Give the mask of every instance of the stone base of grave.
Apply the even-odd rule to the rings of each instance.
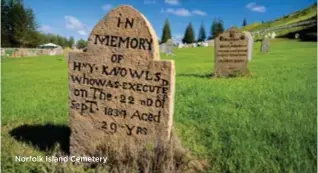
[[[166,53],[166,56],[176,56],[172,53]]]
[[[212,78],[218,78],[227,77],[225,78],[238,77],[249,76],[249,74],[250,74],[248,70],[244,71],[243,72],[241,71],[229,73],[217,73],[217,72],[212,75]]]
[[[190,152],[185,149],[182,145],[178,137],[172,134],[170,141],[164,143],[153,145],[147,145],[139,144],[141,145],[123,143],[121,144],[114,141],[109,141],[99,145],[95,149],[95,153],[91,155],[98,157],[107,157],[107,163],[98,165],[96,166],[108,167],[110,172],[149,172],[172,173],[178,172],[183,173],[193,173],[200,172],[209,167],[207,161],[197,159],[191,156]]]

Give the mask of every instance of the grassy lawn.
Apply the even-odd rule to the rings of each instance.
[[[316,43],[308,42],[301,42],[277,39],[271,42],[270,52],[266,54],[259,53],[260,43],[254,43],[253,59],[249,64],[250,75],[246,77],[234,78],[211,79],[210,75],[214,70],[214,53],[212,48],[197,48],[175,49],[175,56],[166,57],[162,54],[162,59],[174,59],[176,63],[176,87],[174,125],[178,135],[186,148],[192,151],[193,155],[208,161],[210,166],[206,172],[213,173],[279,173],[315,173],[317,158],[316,138],[317,92],[316,94],[317,80]],[[66,145],[68,120],[68,99],[67,64],[63,56],[44,56],[16,59],[2,59],[2,152],[1,159],[3,172],[51,172],[62,170],[69,172],[79,172],[84,170],[81,166],[55,165],[47,162],[35,163],[27,163],[15,162],[15,155],[26,156],[49,155],[53,153],[57,153]],[[37,148],[32,141],[24,141],[18,140],[20,132],[28,134],[28,138],[39,140]],[[52,139],[51,145],[42,145],[42,139]],[[28,127],[17,129],[25,124],[36,127],[31,131]],[[59,129],[53,129],[45,124],[52,124],[59,125]],[[54,141],[58,141],[60,146],[54,147]]]

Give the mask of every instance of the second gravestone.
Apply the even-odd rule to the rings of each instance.
[[[168,39],[166,43],[165,42],[166,46],[166,52],[164,52],[168,55],[173,55],[173,50],[174,44],[172,39]]]
[[[269,50],[270,42],[269,38],[265,38],[262,40],[261,47],[261,52],[263,53],[267,53]]]
[[[238,30],[234,28],[232,28],[220,34],[215,40],[215,72],[214,76],[219,77],[226,77],[231,76],[244,75],[248,73],[248,39],[245,33]]]
[[[254,42],[253,37],[250,32],[244,31],[245,34],[248,40],[248,60],[251,61],[252,59],[252,58],[253,52],[252,54],[253,50],[253,44]]]
[[[175,82],[175,75],[174,62],[166,60],[161,62],[159,55],[159,47],[157,41],[156,35],[147,19],[139,12],[130,6],[121,6],[114,9],[97,24],[89,36],[87,51],[82,53],[76,52],[69,53],[69,81],[70,123],[71,132],[70,149],[70,153],[74,155],[93,155],[98,147],[112,141],[116,145],[156,144],[161,141],[167,141],[170,139],[173,117],[174,88]]]

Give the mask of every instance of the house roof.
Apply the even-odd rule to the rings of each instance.
[[[41,48],[52,47],[56,48],[59,47],[60,47],[60,46],[53,43],[46,43],[48,44],[44,44],[40,45]]]

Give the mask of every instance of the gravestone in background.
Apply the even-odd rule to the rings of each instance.
[[[214,39],[212,40],[208,40],[208,45],[214,47],[215,45]]]
[[[253,50],[253,47],[254,41],[252,36],[250,32],[244,31],[245,34],[248,40],[248,60],[251,61],[252,59],[252,58],[253,52],[252,54]]]
[[[263,53],[267,53],[269,50],[270,43],[270,39],[269,38],[265,38],[262,40],[261,47],[261,52]]]
[[[175,78],[175,73],[174,62],[169,60],[160,61],[159,50],[156,35],[147,19],[139,12],[130,6],[121,6],[110,11],[95,27],[89,36],[88,43],[87,52],[71,52],[69,55],[69,110],[71,134],[70,143],[70,153],[73,155],[94,155],[98,147],[104,146],[111,143],[116,146],[130,145],[141,146],[149,144],[156,144],[170,139],[173,116],[173,110]]]
[[[1,52],[1,57],[7,56],[5,54],[5,49],[4,48],[0,48]]]
[[[179,44],[178,42],[178,48],[183,48],[185,45],[184,44],[180,42]]]
[[[276,38],[276,34],[277,33],[273,32],[271,34],[271,39],[275,39]]]
[[[239,31],[235,28],[232,28],[222,33],[218,35],[218,36],[215,40],[215,72],[214,76],[219,77],[226,77],[231,76],[244,75],[248,73],[248,39],[244,32]]]
[[[166,53],[167,49],[167,47],[166,43],[162,43],[161,45],[160,43],[160,53]]]
[[[168,55],[173,55],[173,46],[174,48],[173,40],[172,39],[168,39],[166,43],[165,42],[166,46],[166,52],[164,52]]]
[[[295,35],[295,39],[299,39],[300,35],[301,34],[297,33]]]

